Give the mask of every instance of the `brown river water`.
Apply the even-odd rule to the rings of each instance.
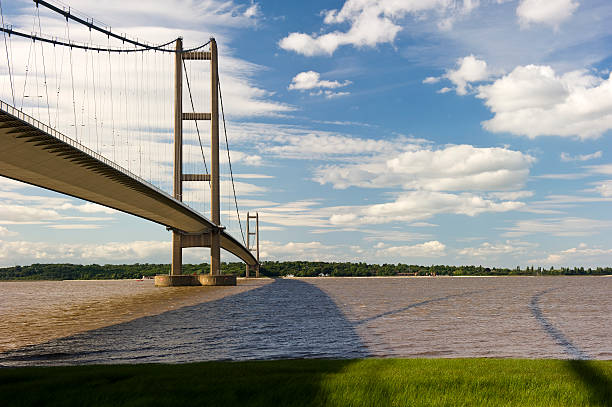
[[[237,287],[202,287],[156,288],[151,280],[0,282],[0,366],[104,363],[185,362],[205,360],[236,360],[292,358],[415,357],[470,357],[612,359],[612,277],[469,277],[361,278],[241,279]]]

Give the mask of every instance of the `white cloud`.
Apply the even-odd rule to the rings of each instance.
[[[473,216],[487,212],[505,212],[522,208],[525,203],[514,201],[499,201],[485,198],[469,193],[454,194],[428,191],[411,191],[400,194],[395,201],[386,203],[366,206],[351,206],[328,208],[333,213],[329,219],[330,223],[337,226],[372,224],[380,224],[394,222],[409,222],[426,219],[438,214],[446,213]]]
[[[459,250],[458,254],[462,256],[479,258],[480,259],[485,259],[498,258],[502,255],[523,255],[536,246],[531,243],[525,242],[506,240],[508,241],[495,243],[484,242],[480,246],[464,248]]]
[[[612,180],[607,180],[597,183],[594,189],[604,197],[612,197]]]
[[[281,48],[308,56],[321,55],[332,55],[340,46],[347,45],[358,47],[374,47],[379,44],[392,43],[402,28],[402,21],[408,14],[412,14],[418,19],[424,19],[427,12],[432,12],[439,19],[438,28],[448,30],[457,16],[468,14],[478,5],[479,1],[469,0],[463,0],[460,6],[456,1],[446,0],[405,1],[387,0],[347,0],[340,10],[335,9],[324,12],[324,23],[328,25],[335,24],[349,24],[350,28],[346,31],[334,31],[319,35],[295,32],[290,34],[278,43]]]
[[[560,157],[562,162],[582,161],[586,161],[594,159],[601,158],[603,153],[601,152],[603,151],[596,151],[596,152],[589,154],[580,155],[572,156],[571,154],[563,152],[561,153]]]
[[[559,174],[548,174],[536,175],[532,176],[533,178],[540,179],[547,179],[568,180],[573,180],[587,177],[588,175],[589,174],[581,173],[561,173]]]
[[[342,256],[339,246],[326,244],[318,241],[304,242],[295,242],[281,243],[270,241],[262,241],[260,256],[268,260],[297,260],[320,261],[338,261]]]
[[[420,145],[422,141],[403,137],[387,139],[361,138],[348,135],[322,131],[316,131],[296,126],[273,126],[268,130],[266,125],[260,130],[254,129],[253,132],[267,133],[259,148],[267,153],[284,158],[317,160],[333,157],[337,160],[344,159],[352,159],[356,156],[369,156],[380,153],[392,154],[398,151],[403,151],[415,149]]]
[[[444,244],[438,241],[429,241],[424,243],[407,246],[396,246],[380,249],[382,250],[377,251],[377,256],[397,256],[405,258],[408,257],[423,257],[428,258],[437,257],[441,257],[446,255],[445,251],[446,247]]]
[[[474,55],[470,55],[459,59],[457,61],[458,68],[454,70],[448,70],[444,76],[454,84],[457,94],[462,95],[466,95],[469,89],[471,89],[471,83],[485,81],[490,75],[486,61],[477,59]]]
[[[599,174],[612,175],[612,164],[604,164],[602,165],[597,165],[585,166],[590,172]]]
[[[488,196],[494,197],[498,199],[505,200],[515,200],[519,199],[528,198],[534,196],[534,191],[508,191],[506,192],[497,192],[489,193]]]
[[[252,173],[236,173],[238,174],[234,174],[234,178],[237,179],[243,178],[244,179],[272,179],[276,177],[273,175],[262,174]]]
[[[332,89],[346,86],[352,83],[349,81],[340,82],[336,81],[322,80],[321,81],[319,72],[312,71],[308,71],[299,73],[292,79],[291,83],[287,89],[294,90],[307,90],[321,88],[325,88]]]
[[[99,229],[103,227],[105,225],[99,224],[57,224],[53,225],[49,225],[46,227],[59,230],[88,230]]]
[[[572,0],[522,0],[516,9],[516,13],[522,26],[526,26],[532,24],[543,24],[558,28],[561,23],[569,18],[579,6],[579,2]]]
[[[503,234],[510,237],[529,235],[532,234],[546,234],[556,236],[567,236],[571,237],[582,236],[592,236],[604,230],[612,228],[612,221],[600,220],[575,217],[566,217],[564,218],[555,218],[528,220],[520,220],[516,222],[514,226],[503,229],[509,231]]]
[[[425,84],[432,84],[437,83],[439,82],[441,78],[439,77],[428,77],[421,81]]]
[[[605,80],[589,74],[585,71],[573,71],[560,76],[549,66],[526,65],[517,67],[510,73],[490,84],[480,86],[478,95],[495,115],[483,123],[483,128],[493,132],[507,132],[532,138],[545,135],[574,136],[583,139],[598,137],[612,128],[612,76]]]
[[[339,97],[346,96],[350,94],[350,92],[335,92],[328,90],[318,90],[320,91],[314,93],[310,93],[310,95],[323,95],[328,99],[333,99]]]
[[[31,186],[30,185],[1,176],[0,177],[0,191],[6,191],[18,189],[31,188]]]
[[[248,19],[252,18],[257,17],[261,14],[261,10],[260,9],[259,4],[255,3],[250,6],[244,11],[243,16],[247,18]]]
[[[522,209],[527,212],[546,214],[558,214],[565,213],[570,208],[590,203],[612,202],[612,198],[603,196],[588,196],[566,195],[549,195],[543,200],[530,202],[528,206]],[[601,192],[596,188],[588,190],[584,192]]]
[[[110,208],[91,202],[87,202],[81,205],[77,205],[70,203],[66,203],[61,205],[56,208],[62,210],[76,209],[77,210],[84,213],[100,213],[113,214],[117,214],[118,212],[117,210]]]
[[[283,227],[304,227],[313,228],[320,227],[325,228],[329,227],[329,223],[327,219],[329,216],[329,212],[323,209],[317,207],[320,203],[314,200],[303,200],[265,206],[260,206],[256,209],[260,217],[260,224],[263,223],[267,225],[271,224]]]
[[[608,249],[597,247],[589,247],[586,243],[581,243],[575,247],[557,252],[548,254],[546,257],[538,259],[533,259],[529,261],[530,263],[539,264],[559,266],[573,266],[596,267],[601,266],[608,267],[610,263],[610,256],[612,253],[612,249]]]
[[[12,231],[2,226],[0,226],[0,237],[9,237],[18,235],[18,233]]]
[[[401,230],[374,230],[361,227],[352,229],[348,228],[344,230],[358,232],[366,234],[363,240],[370,242],[382,242],[377,245],[379,247],[384,247],[383,242],[387,241],[390,242],[404,242],[431,239],[431,234],[417,233]],[[414,227],[419,227],[418,223],[422,223],[425,224],[425,222],[416,222],[408,225]]]
[[[38,223],[48,221],[58,220],[63,217],[55,210],[19,205],[4,204],[0,202],[0,223],[10,224],[19,223]]]
[[[92,222],[99,221],[107,221],[113,218],[105,217],[104,218],[89,216],[84,217],[78,216],[70,216],[76,211],[86,214],[102,213],[107,214],[117,214],[119,211],[93,203],[80,201],[69,197],[36,195],[35,193],[40,191],[40,187],[35,189],[28,187],[27,191],[33,191],[29,194],[8,190],[0,190],[0,222],[15,224],[38,224],[50,222],[55,222],[63,220],[83,220]]]
[[[468,145],[447,146],[438,150],[411,147],[412,151],[401,152],[390,155],[382,154],[362,164],[330,165],[318,168],[314,179],[322,184],[331,183],[335,188],[342,189],[354,186],[373,188],[383,188],[400,186],[406,189],[423,189],[435,191],[449,191],[470,190],[493,191],[520,189],[527,180],[529,169],[534,160],[530,155],[504,148],[479,148]]]
[[[97,244],[85,243],[60,243],[21,241],[0,241],[0,264],[30,264],[36,262],[54,262],[111,263],[147,261],[156,261],[169,262],[171,242],[147,241],[113,242]]]

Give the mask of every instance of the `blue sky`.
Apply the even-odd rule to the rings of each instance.
[[[612,163],[609,156],[612,124],[611,30],[612,6],[608,1],[549,0],[442,0],[298,2],[270,1],[161,1],[148,4],[84,0],[69,5],[132,36],[162,43],[181,34],[188,46],[204,42],[212,35],[219,40],[221,79],[241,216],[258,210],[261,221],[262,256],[265,261],[290,259],[425,264],[480,264],[490,266],[610,266],[611,240]],[[170,234],[163,227],[101,207],[0,178],[0,265],[58,262],[91,263],[170,262]],[[146,130],[116,119],[151,157],[123,165],[169,191],[163,177],[169,171],[170,124],[161,113]],[[16,93],[44,91],[39,70],[23,83],[30,43],[12,39],[11,47]],[[5,22],[29,32],[39,24],[33,4],[27,1],[2,2]],[[71,137],[72,98],[59,99],[56,121],[51,113],[24,101],[24,111],[52,123]],[[147,77],[150,87],[171,77],[170,61],[159,54],[140,61],[114,61],[119,66],[162,67]],[[223,221],[237,237],[240,233],[228,198],[227,165],[223,161]],[[66,37],[66,22],[40,9],[42,31]],[[207,211],[206,194],[194,184],[187,200],[196,207]],[[75,51],[76,80],[87,84],[87,59]],[[1,68],[2,100],[11,101],[6,53]],[[153,113],[169,109],[163,95],[150,92]],[[185,249],[186,261],[194,262],[209,257],[205,249]],[[75,136],[92,147],[91,134],[99,127],[88,118],[89,127]],[[89,41],[88,32],[70,24],[72,38]],[[197,171],[197,149],[192,140],[187,164]],[[126,149],[114,151],[101,151],[119,162],[129,156]],[[205,74],[194,67],[192,80],[205,82]],[[87,92],[77,90],[83,106],[93,99]],[[106,44],[106,37],[94,36],[91,42]],[[60,57],[45,49],[47,61]]]

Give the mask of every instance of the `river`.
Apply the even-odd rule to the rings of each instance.
[[[172,363],[212,360],[238,360],[292,358],[417,357],[472,357],[612,359],[612,277],[472,277],[342,278],[240,279],[237,287],[205,287],[155,288],[151,280],[0,282],[0,366],[167,362]]]

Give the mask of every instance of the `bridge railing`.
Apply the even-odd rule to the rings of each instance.
[[[174,199],[170,194],[147,181],[135,174],[113,162],[96,152],[67,136],[18,109],[1,100],[0,101],[0,106],[2,110],[15,117],[50,135],[55,138],[62,141],[87,154],[99,161],[115,169],[164,195]],[[180,204],[187,207],[184,203],[177,201]]]

